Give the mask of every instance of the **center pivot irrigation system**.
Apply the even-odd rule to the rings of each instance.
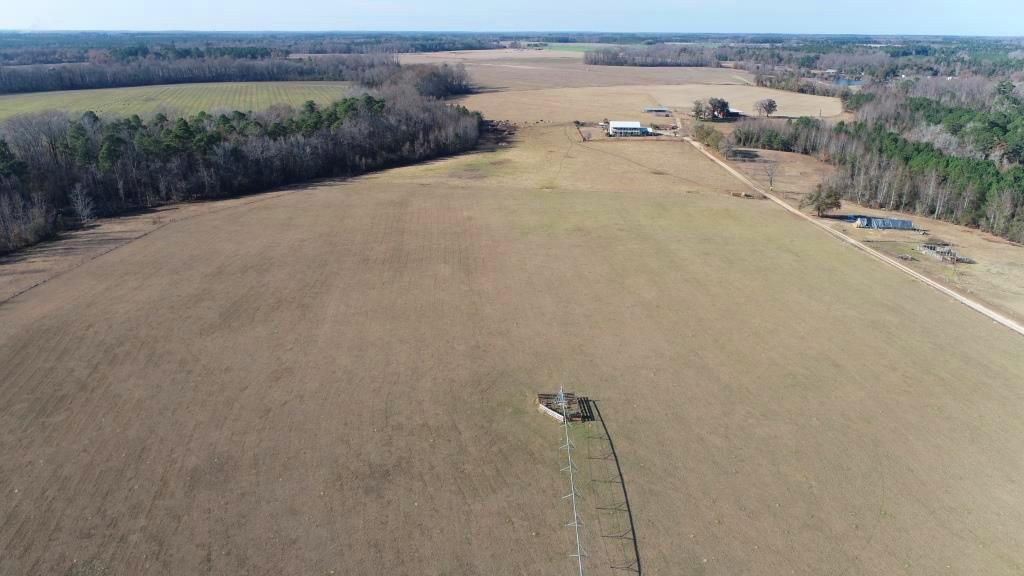
[[[590,475],[598,474],[602,478],[592,478],[590,483],[597,501],[597,514],[611,514],[617,518],[598,518],[598,529],[602,537],[617,540],[624,545],[624,558],[611,564],[612,570],[641,574],[639,555],[634,525],[620,465],[606,425],[595,402],[588,398],[564,391],[561,386],[557,394],[538,394],[537,401],[538,410],[560,422],[562,442],[559,452],[564,455],[561,471],[568,475],[568,491],[561,499],[569,502],[571,515],[565,526],[572,529],[574,548],[568,556],[574,560],[574,572],[579,576],[584,576],[588,554],[584,546],[582,494],[578,484],[584,479],[577,465],[577,455],[572,426],[576,423],[585,423],[601,419],[602,433],[591,434],[588,430],[587,460],[603,461],[604,466],[614,465],[614,470],[595,469],[593,463],[588,467]],[[594,456],[590,440],[599,439],[598,456]],[[613,485],[617,485],[621,491],[617,493]],[[606,556],[609,549],[603,548]]]
[[[562,427],[564,435],[564,443],[562,447],[565,451],[567,465],[560,470],[568,473],[569,483],[569,493],[562,497],[571,501],[571,520],[566,526],[573,528],[575,536],[575,553],[569,555],[576,559],[579,576],[584,576],[583,559],[586,555],[582,543],[581,531],[582,525],[579,514],[578,502],[580,497],[576,484],[576,475],[577,469],[573,459],[573,451],[575,447],[572,441],[570,431],[572,420],[569,410],[570,403],[565,391],[561,387],[557,396],[557,403],[562,416]]]

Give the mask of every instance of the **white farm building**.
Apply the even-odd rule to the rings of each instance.
[[[650,129],[641,126],[640,122],[632,121],[610,121],[608,125],[608,136],[642,136],[650,134]]]

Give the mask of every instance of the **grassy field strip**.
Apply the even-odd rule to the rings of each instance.
[[[721,166],[738,179],[788,211],[804,219],[832,235],[882,261],[898,269],[945,294],[952,297],[959,302],[1020,334],[1024,336],[1024,326],[1009,318],[921,274],[857,240],[816,220],[800,211],[774,195],[767,192],[745,176],[712,154],[701,144],[689,138],[684,138],[710,159]]]
[[[294,82],[242,82],[182,84],[6,95],[0,96],[0,119],[22,114],[53,110],[81,113],[90,110],[102,115],[152,114],[164,110],[188,114],[219,109],[250,111],[262,110],[276,104],[286,104],[297,107],[309,99],[324,104],[344,97],[352,85],[347,82],[298,81]]]

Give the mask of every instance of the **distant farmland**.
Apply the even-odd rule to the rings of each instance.
[[[99,114],[120,115],[138,114],[145,115],[164,110],[191,113],[219,108],[235,109],[244,111],[264,109],[274,104],[288,104],[297,106],[308,100],[326,103],[344,96],[351,86],[348,82],[299,81],[295,82],[244,82],[165,85],[7,95],[0,96],[0,120],[16,115],[54,109],[76,112],[91,110]]]
[[[616,44],[592,43],[549,43],[546,48],[549,50],[573,52],[584,52],[604,48],[610,48],[620,46]]]

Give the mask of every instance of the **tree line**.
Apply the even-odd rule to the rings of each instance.
[[[198,114],[188,117],[170,117],[160,114],[146,121],[139,117],[105,119],[90,112],[74,119],[57,112],[12,118],[0,126],[0,252],[16,250],[97,216],[108,216],[176,201],[215,198],[251,193],[321,177],[346,176],[469,150],[478,143],[480,116],[418,92],[409,75],[400,83],[391,82],[380,88],[321,107],[309,101],[299,110],[280,105],[258,113]]]
[[[839,122],[833,126],[819,120],[805,117],[783,122],[763,119],[742,121],[719,148],[746,147],[787,151],[813,155],[838,167],[837,171],[823,183],[823,190],[867,206],[911,212],[968,226],[975,226],[1018,242],[1024,242],[1024,167],[1016,166],[1002,171],[992,160],[954,156],[943,152],[930,143],[913,141],[886,129],[885,125],[856,121],[851,123]]]
[[[374,87],[391,82],[405,82],[408,75],[421,84],[424,92],[436,97],[465,93],[470,90],[470,78],[462,65],[433,67],[423,66],[400,67],[395,55],[373,54],[321,57],[299,60],[251,60],[228,58],[159,61],[145,60],[122,62],[76,64],[57,66],[0,67],[0,93],[17,93],[187,83],[251,81],[330,80],[350,81]]]
[[[689,67],[719,67],[720,63],[716,57],[714,51],[708,48],[665,44],[657,44],[652,46],[604,48],[585,52],[584,57],[584,63],[592,65],[615,66],[644,66],[649,67],[666,66]]]
[[[123,61],[142,59],[164,60],[225,57],[245,59],[260,59],[284,57],[295,54],[348,54],[391,53],[486,49],[500,47],[499,35],[470,33],[368,33],[334,32],[313,33],[305,32],[234,33],[214,32],[0,32],[0,65],[48,64]]]
[[[755,73],[755,82],[757,86],[806,94],[839,98],[844,100],[850,97],[853,93],[846,87],[802,77],[797,73],[781,71],[770,73]]]
[[[870,101],[859,108],[858,117],[869,122],[882,124],[889,130],[902,134],[915,141],[929,142],[947,153],[982,159],[987,157],[1003,167],[1024,163],[1024,97],[1011,80],[960,81],[943,79],[937,83],[932,81],[906,83],[895,86],[870,86]]]
[[[288,51],[258,45],[222,46],[181,46],[173,45],[167,46],[151,47],[145,44],[113,47],[106,52],[98,52],[93,54],[90,60],[94,62],[108,60],[123,62],[140,59],[171,60],[184,59],[229,58],[254,60],[288,56]]]
[[[397,58],[387,55],[353,55],[300,60],[251,60],[228,58],[169,60],[139,60],[120,62],[72,64],[53,66],[34,66],[0,67],[0,93],[17,93],[183,83],[234,81],[331,80],[372,81],[375,76],[388,76],[398,69]]]
[[[629,46],[600,49],[587,59],[588,63],[602,65],[677,66],[718,66],[728,61],[736,67],[767,75],[790,75],[800,79],[823,77],[830,80],[838,76],[850,76],[884,81],[905,76],[939,77],[954,76],[1003,76],[1024,71],[1024,46],[1019,39],[979,38],[937,38],[933,39],[901,38],[898,45],[893,45],[894,38],[851,37],[760,36],[722,35],[693,40],[700,45],[683,45],[667,43],[683,40],[671,35],[657,35],[639,42],[634,38]]]

